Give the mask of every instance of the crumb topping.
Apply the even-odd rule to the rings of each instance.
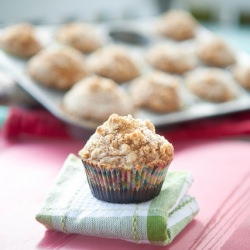
[[[136,77],[140,74],[139,69],[136,64],[129,52],[125,48],[116,46],[109,46],[111,47],[100,48],[90,56],[89,61],[90,72],[91,71],[101,76],[109,78],[119,83],[129,81]]]
[[[62,48],[49,49],[45,49],[40,52],[29,61],[28,66],[28,70],[31,76],[37,81],[44,84],[55,88],[64,90],[68,89],[75,83],[86,75],[86,71],[85,62],[84,58],[80,52],[72,48],[68,47],[60,47]]]
[[[235,90],[231,84],[232,80],[226,72],[221,69],[215,68],[206,68],[202,69],[198,69],[194,71],[187,76],[186,81],[188,89],[198,96],[207,100],[215,102],[221,102],[228,101],[236,97],[236,93]]]
[[[199,41],[198,45],[197,46],[197,54],[200,59],[207,64],[212,65],[219,67],[224,67],[232,64],[235,63],[235,56],[233,52],[226,42],[224,42],[221,38],[217,37],[210,37],[210,38],[203,41]]]
[[[167,36],[175,40],[183,40],[193,38],[195,35],[196,28],[197,24],[196,20],[192,17],[192,15],[185,11],[177,10],[172,10],[167,12],[163,15],[159,21],[158,26],[158,27],[160,34]]]
[[[250,89],[250,65],[238,65],[234,67],[232,71],[233,71],[233,75],[235,80],[243,87],[247,89]]]
[[[101,47],[101,40],[98,35],[94,27],[89,24],[81,23],[77,23],[73,22],[65,25],[60,29],[56,35],[56,38],[61,42],[69,45],[85,53],[89,53],[92,52],[98,48]]]
[[[134,101],[137,106],[146,108],[152,110],[156,112],[172,112],[181,109],[182,105],[182,101],[180,89],[180,79],[176,76],[165,73],[158,71],[153,71],[153,72],[138,78],[131,83],[130,88],[131,95]]]
[[[97,128],[95,133],[90,138],[84,147],[79,153],[80,157],[84,160],[90,160],[93,164],[105,165],[109,164],[117,166],[141,166],[145,165],[150,166],[159,165],[167,166],[172,161],[174,150],[172,144],[167,141],[163,136],[156,134],[154,125],[148,120],[144,121],[139,119],[134,119],[131,115],[125,116],[120,116],[116,114],[112,114],[107,121]]]
[[[180,74],[185,73],[185,72],[190,70],[196,66],[197,62],[195,57],[192,51],[189,50],[184,47],[183,46],[165,43],[161,43],[149,48],[149,49],[146,55],[146,59],[153,67],[162,71],[176,74]]]
[[[121,115],[133,114],[135,112],[134,105],[132,100],[126,91],[116,84],[113,80],[93,75],[85,78],[74,85],[64,96],[63,101],[63,105],[66,110],[76,116],[90,119],[103,122],[103,121],[107,120],[110,115],[114,113]]]
[[[20,23],[6,28],[3,32],[0,39],[0,44],[3,49],[15,55],[26,58],[30,57],[37,53],[42,47],[35,34],[35,30],[33,26],[27,23]]]

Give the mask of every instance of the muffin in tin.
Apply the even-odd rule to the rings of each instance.
[[[157,23],[156,26],[157,33],[162,34],[160,35],[166,36],[174,40],[181,41],[189,39],[194,38],[196,34],[197,24],[196,20],[195,20],[191,14],[185,11],[181,10],[171,10],[162,15],[161,17]]]
[[[87,69],[84,57],[82,55],[79,51],[69,47],[56,47],[54,48],[48,48],[41,51],[29,60],[27,67],[30,75],[34,80],[43,85],[52,88],[60,90],[66,90],[72,87],[73,85],[87,74]]]
[[[233,81],[227,71],[217,68],[199,68],[188,74],[185,79],[187,88],[195,95],[203,99],[208,101],[217,103],[229,101],[235,98],[237,95],[236,91],[232,84],[229,84]]]
[[[116,114],[112,114],[107,121],[97,128],[95,132],[89,139],[83,148],[79,151],[79,155],[82,160],[86,173],[89,185],[93,195],[98,199],[109,202],[116,203],[134,203],[147,201],[155,197],[159,194],[170,164],[173,158],[174,150],[172,144],[162,136],[156,134],[154,126],[150,121],[146,120],[135,119],[131,116],[119,116]]]
[[[122,115],[134,114],[136,110],[135,109],[133,102],[131,98],[126,91],[116,84],[113,80],[93,75],[86,78],[80,81],[76,84],[68,91],[65,94],[62,101],[63,109],[67,112],[79,119],[89,119],[95,121],[99,123],[105,121],[112,113],[116,113]]]
[[[131,83],[130,88],[130,92],[133,98],[136,105],[141,108],[145,108],[155,112],[166,113],[177,111],[182,108],[182,101],[180,91],[180,78],[169,74],[158,71],[153,71],[136,79]]]
[[[242,65],[239,64],[232,68],[232,73],[234,78],[236,82],[242,86],[244,88],[250,90],[250,63]]]
[[[88,62],[89,70],[94,73],[101,76],[111,79],[118,83],[127,82],[135,78],[140,75],[140,69],[136,62],[132,56],[131,51],[122,46],[110,46],[112,45],[99,49],[92,54],[89,58]]]
[[[81,23],[73,22],[64,25],[56,32],[55,36],[58,41],[62,43],[75,48],[84,53],[90,53],[101,47],[103,42],[100,36],[97,32],[96,27],[86,23]]]
[[[21,24],[16,24],[5,28],[2,32],[0,36],[0,47],[7,52],[15,56],[24,58],[28,58],[34,55],[43,48],[39,40],[36,35],[35,29],[31,24],[25,23],[19,23]]]
[[[177,44],[169,43],[161,43],[159,44],[153,45],[146,53],[146,59],[149,64],[156,69],[166,72],[174,74],[182,74],[194,68],[197,64],[197,60],[194,54],[191,49],[185,47]]]
[[[201,62],[207,65],[208,65],[216,67],[226,67],[235,63],[236,61],[235,53],[233,51],[230,47],[224,40],[219,37],[215,36],[211,36],[204,39],[199,39],[197,42],[197,55]]]

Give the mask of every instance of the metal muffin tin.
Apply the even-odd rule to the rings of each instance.
[[[160,126],[173,124],[208,117],[218,116],[250,109],[250,93],[239,86],[241,85],[233,83],[238,95],[234,100],[223,103],[213,103],[201,100],[188,92],[183,85],[181,89],[183,98],[185,104],[182,110],[173,113],[161,114],[142,109],[139,110],[136,116],[143,119],[150,119],[155,126]],[[43,86],[33,81],[29,76],[26,70],[27,61],[10,55],[0,50],[0,67],[7,73],[24,89],[54,115],[61,120],[71,125],[86,129],[92,129],[97,128],[98,124],[89,120],[78,119],[70,115],[63,110],[61,106],[61,102],[64,95],[64,92],[51,89]],[[153,28],[157,19],[148,19],[128,21],[121,21],[114,23],[108,23],[96,26],[106,40],[106,44],[119,44],[127,47],[137,56],[143,56],[148,47],[156,43],[168,41],[168,39],[155,36]],[[53,35],[57,27],[45,26],[37,26],[37,34],[46,46],[54,45]],[[250,55],[243,51],[235,49],[238,63],[250,62]],[[197,33],[198,36],[210,35],[212,33],[199,25]],[[186,46],[192,46],[195,40],[189,40],[182,43]],[[146,67],[143,71],[147,71]],[[223,69],[228,71],[229,69]]]

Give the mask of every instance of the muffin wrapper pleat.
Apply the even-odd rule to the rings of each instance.
[[[151,199],[157,196],[160,191],[168,169],[168,166],[158,166],[150,167],[146,166],[126,167],[108,167],[96,165],[83,161],[88,181],[92,194],[98,199],[109,202],[116,203],[130,203],[143,202]]]

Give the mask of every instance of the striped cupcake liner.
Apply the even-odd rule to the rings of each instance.
[[[115,167],[109,167],[94,165],[89,162],[83,161],[88,181],[92,194],[98,199],[109,202],[114,203],[133,203],[144,202],[156,197],[159,193],[166,176],[168,168],[168,166],[161,166],[147,167],[149,166],[123,167],[119,166]]]

